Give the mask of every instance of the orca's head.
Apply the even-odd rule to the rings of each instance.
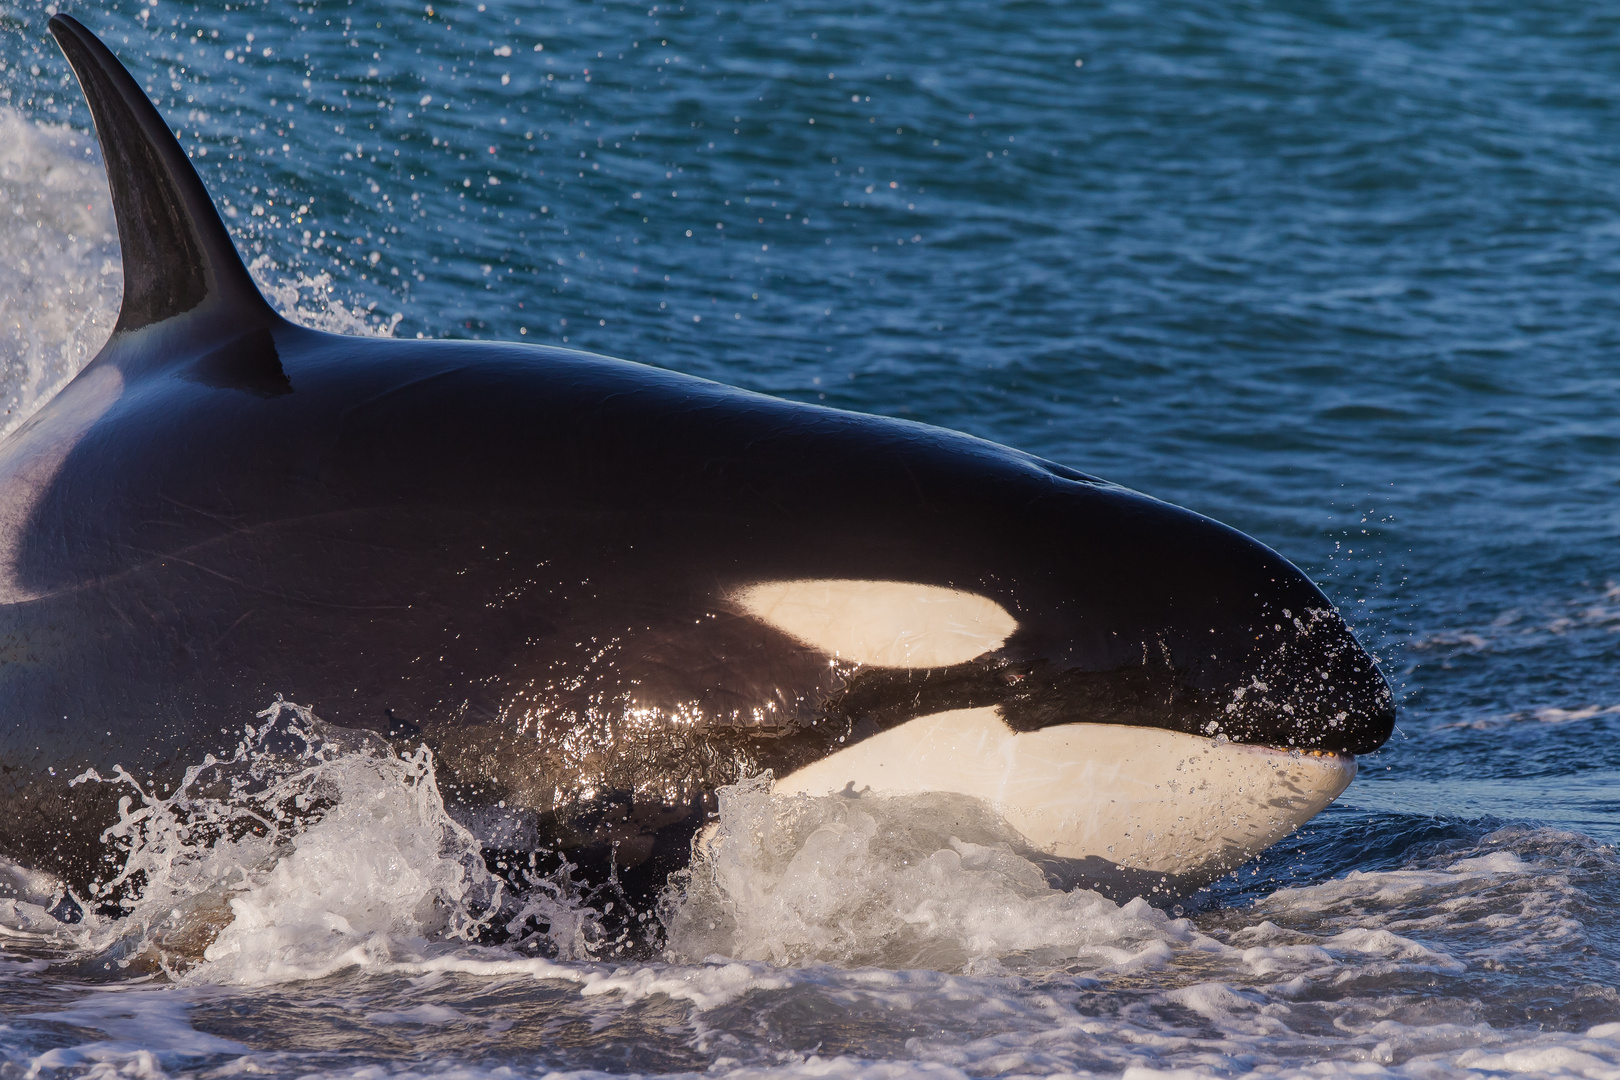
[[[844,682],[825,707],[867,732],[944,709],[994,706],[1013,731],[1027,732],[1073,722],[1153,728],[1279,749],[1359,755],[1385,743],[1394,723],[1394,698],[1377,664],[1327,597],[1295,566],[1260,542],[1204,516],[1041,462],[1067,484],[1034,502],[1018,500],[955,539],[961,559],[920,557],[914,575],[793,578],[750,582],[731,593],[735,607],[844,669]]]
[[[1306,821],[1340,794],[1356,773],[1355,756],[1377,749],[1393,731],[1394,701],[1386,680],[1334,606],[1302,572],[1268,547],[1204,516],[1044,463],[1045,479],[1001,475],[977,492],[958,486],[953,527],[923,529],[930,543],[916,544],[914,523],[890,518],[847,547],[824,535],[813,563],[890,568],[889,574],[780,576],[735,587],[729,602],[755,626],[784,636],[832,669],[816,735],[784,739],[773,755],[779,794],[878,792],[963,796],[994,807],[1057,877],[1127,894],[1188,888],[1236,866]]]

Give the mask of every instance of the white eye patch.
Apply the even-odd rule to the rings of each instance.
[[[976,594],[954,589],[907,582],[828,579],[763,582],[741,590],[732,598],[745,612],[808,646],[838,658],[873,667],[911,669],[941,667],[962,663],[999,648],[1018,626],[1016,620],[996,602]]]

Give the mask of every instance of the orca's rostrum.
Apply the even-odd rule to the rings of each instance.
[[[126,269],[120,318],[101,354],[0,446],[0,853],[84,890],[105,869],[101,833],[117,820],[117,787],[70,780],[118,765],[159,793],[207,754],[229,752],[244,721],[280,693],[333,724],[433,748],[452,812],[493,845],[555,850],[650,890],[685,861],[717,787],[772,769],[779,793],[948,792],[978,800],[1002,816],[1036,854],[1084,879],[1204,881],[1269,845],[1327,805],[1393,729],[1389,686],[1330,602],[1297,568],[1260,543],[1200,515],[1005,447],[934,427],[774,399],[652,367],[539,345],[336,337],[286,322],[259,295],[187,156],[137,84],[87,28],[59,14],[50,26],[81,81],[103,148]]]

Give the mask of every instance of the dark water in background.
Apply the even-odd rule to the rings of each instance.
[[[1159,975],[916,976],[877,1005],[827,968],[789,976],[750,967],[753,988],[721,1004],[659,993],[582,998],[569,983],[469,984],[422,1008],[507,1009],[547,1035],[394,1040],[400,1020],[354,1031],[325,1019],[319,1056],[252,1059],[269,1072],[389,1068],[809,1069],[958,1069],[974,1075],[1179,1067],[1225,1075],[1359,1061],[1427,1076],[1475,1071],[1620,1076],[1620,891],[1620,739],[1620,13],[1585,3],[912,3],[443,3],[192,4],[68,8],[106,38],[181,132],[244,249],[301,302],[400,317],[394,333],[560,342],[790,397],[938,423],[1023,448],[1204,512],[1259,537],[1310,571],[1376,648],[1403,698],[1399,732],[1330,812],[1215,893],[1197,928],[1235,949],[1282,926],[1319,942],[1351,930],[1421,940],[1465,970],[1396,950],[1350,979],[1344,941],[1305,991],[1257,990],[1253,1006],[1174,997],[1209,972],[1180,952]],[[85,107],[34,5],[0,4],[0,102],[21,121],[87,124]],[[262,1050],[300,1009],[346,1016],[366,993],[417,1000],[402,974],[202,1006],[219,1035]],[[8,1013],[81,996],[75,982],[21,974]],[[12,1069],[78,1037],[17,1020]],[[162,1050],[151,1069],[208,1070],[240,1050]],[[0,213],[0,244],[35,218],[26,181]],[[1255,1017],[1304,993],[1285,1039]],[[923,1000],[1001,1002],[994,1008],[893,1004],[913,992]],[[43,330],[16,348],[57,365]],[[46,323],[45,304],[13,315],[25,329]],[[1505,1057],[1465,1061],[1468,1047],[1500,1047]],[[1428,1033],[1404,1044],[1379,1023]],[[1386,877],[1322,885],[1353,870]]]

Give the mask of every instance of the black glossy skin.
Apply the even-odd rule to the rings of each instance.
[[[208,752],[229,751],[241,726],[280,693],[332,723],[432,745],[455,813],[511,843],[543,845],[653,873],[679,864],[713,787],[771,767],[780,774],[920,714],[995,703],[1015,729],[1082,721],[1161,727],[1277,746],[1367,753],[1390,735],[1394,710],[1385,680],[1319,589],[1276,552],[1212,520],[1003,447],[922,425],[786,402],[645,366],[539,346],[341,338],[293,326],[272,313],[249,283],[193,172],[133,82],[81,26],[59,16],[52,24],[95,106],[122,230],[131,214],[194,232],[171,244],[159,228],[124,238],[128,280],[161,280],[174,265],[204,266],[190,284],[127,295],[118,332],[84,374],[0,447],[0,503],[49,448],[72,445],[16,533],[13,593],[33,598],[0,605],[0,852],[84,886],[98,872],[98,833],[116,818],[108,785],[66,786],[73,774],[119,764],[161,786]],[[954,668],[912,672],[843,668],[741,612],[729,596],[755,582],[807,578],[894,580],[949,586],[994,598],[1019,624],[1000,651]],[[121,387],[99,416],[88,403]]]

